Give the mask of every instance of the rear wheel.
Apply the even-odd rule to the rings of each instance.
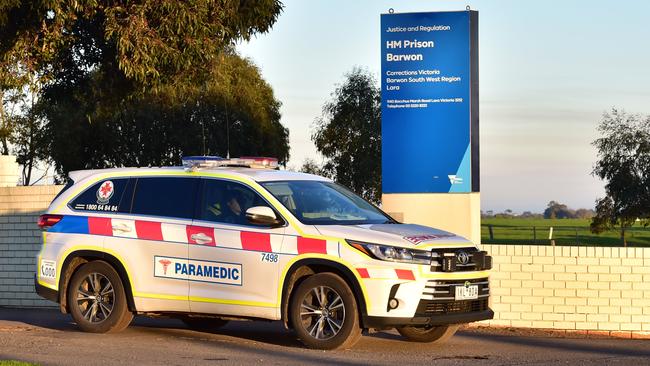
[[[344,280],[332,273],[320,273],[312,276],[303,281],[296,289],[292,297],[289,310],[289,316],[299,339],[306,346],[310,348],[321,349],[347,348],[353,346],[361,336],[359,321],[358,309],[354,295]]]
[[[226,325],[229,321],[223,319],[215,318],[189,317],[189,316],[181,319],[189,328],[195,330],[208,332],[213,331]]]
[[[398,327],[397,329],[399,333],[410,341],[418,342],[437,343],[443,343],[453,336],[459,327],[458,325],[451,325],[445,326],[416,327],[410,326]]]
[[[95,333],[117,332],[127,328],[134,316],[128,309],[124,288],[121,279],[115,269],[107,263],[102,261],[93,261],[82,266],[72,277],[68,287],[68,303],[71,315],[78,325],[83,331]]]

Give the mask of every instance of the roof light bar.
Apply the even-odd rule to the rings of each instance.
[[[221,167],[244,167],[262,169],[278,169],[278,159],[269,157],[244,157],[227,159],[217,156],[190,156],[182,158],[183,165],[187,171],[196,171],[201,169],[205,169]]]
[[[270,157],[241,157],[236,159],[230,159],[232,160],[236,160],[244,162],[248,166],[252,168],[274,169],[278,169],[278,159]]]

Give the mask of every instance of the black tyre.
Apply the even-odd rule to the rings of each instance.
[[[289,310],[289,315],[295,331],[300,341],[308,348],[321,349],[349,348],[359,340],[361,333],[357,303],[351,290],[345,281],[333,273],[320,273],[312,276],[303,281],[292,294]]]
[[[127,328],[134,316],[128,309],[124,287],[120,277],[113,267],[104,261],[93,261],[82,266],[72,277],[68,285],[68,307],[73,318],[80,328],[86,332],[98,333],[117,332]]]
[[[181,319],[189,328],[195,330],[208,332],[216,330],[226,325],[229,321],[217,318],[212,318],[190,317],[189,316],[181,318]]]
[[[444,343],[455,334],[459,326],[457,325],[450,325],[448,326],[426,327],[418,327],[406,326],[397,328],[399,333],[410,341],[416,342],[439,343]]]

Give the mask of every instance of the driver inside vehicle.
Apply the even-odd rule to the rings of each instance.
[[[244,211],[242,205],[244,204],[243,199],[241,193],[235,190],[227,190],[224,201],[225,204],[221,207],[224,207],[221,217],[221,221],[227,223],[238,224],[242,225],[247,223]]]

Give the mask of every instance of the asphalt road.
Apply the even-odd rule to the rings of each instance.
[[[305,350],[279,322],[233,322],[213,334],[189,330],[179,321],[172,319],[137,318],[126,331],[116,334],[89,334],[78,331],[70,317],[51,310],[21,310],[0,308],[0,358],[28,361],[46,365],[124,365],[129,364],[156,365],[293,364],[385,365],[427,364],[446,365],[592,365],[650,365],[650,340],[642,340],[557,338],[535,334],[518,334],[499,331],[465,330],[460,332],[444,345],[424,344],[405,342],[395,331],[374,333],[363,337],[353,349],[330,351]]]

